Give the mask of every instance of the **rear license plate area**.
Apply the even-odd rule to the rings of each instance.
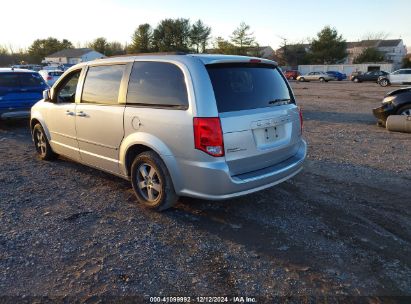
[[[283,125],[279,125],[275,126],[271,126],[262,128],[255,129],[253,130],[253,134],[256,144],[257,147],[261,149],[269,148],[275,146],[277,142],[283,139],[285,135],[285,126]]]

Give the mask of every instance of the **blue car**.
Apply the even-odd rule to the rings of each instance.
[[[326,73],[331,76],[335,77],[338,81],[343,81],[341,80],[347,79],[347,75],[343,73],[336,71],[327,71]]]
[[[1,68],[0,71],[0,119],[15,118],[22,118],[29,117],[31,107],[38,101],[42,99],[42,92],[49,87],[38,72],[23,69]]]

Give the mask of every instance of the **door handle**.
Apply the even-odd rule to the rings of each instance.
[[[71,110],[66,110],[66,115],[70,116],[74,116],[74,112],[70,111]]]
[[[80,112],[77,112],[77,116],[84,117],[85,117],[88,115],[82,111],[78,111]]]

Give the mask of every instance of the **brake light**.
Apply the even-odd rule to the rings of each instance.
[[[303,132],[303,118],[302,109],[300,106],[299,110],[300,126],[301,135]]]
[[[250,59],[250,61],[248,62],[253,63],[261,63],[261,60],[257,59]]]
[[[52,80],[52,76],[47,76],[47,80]]]
[[[203,118],[195,117],[193,121],[194,134],[195,148],[199,150],[203,151],[212,156],[217,157],[224,156],[223,134],[222,131],[220,120],[218,117],[207,118]]]

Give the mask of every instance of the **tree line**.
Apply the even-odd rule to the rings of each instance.
[[[92,41],[83,45],[82,47],[88,47],[107,56],[113,56],[127,54],[157,52],[164,52],[217,53],[245,55],[255,51],[258,45],[253,34],[250,29],[250,26],[242,22],[233,32],[228,41],[219,36],[211,42],[211,27],[207,26],[201,19],[191,24],[189,19],[181,18],[176,19],[164,19],[159,22],[157,26],[153,28],[150,24],[140,24],[135,30],[132,35],[130,44],[124,45],[117,41],[109,41],[104,37],[99,37]],[[58,51],[69,48],[74,48],[73,43],[66,39],[61,40],[51,37],[44,39],[37,39],[26,49],[21,49],[16,51],[11,48],[0,46],[0,66],[4,66],[26,62],[24,63],[40,64],[43,59],[47,56]],[[211,43],[213,47],[210,49],[206,49]]]
[[[336,29],[329,26],[326,26],[319,32],[315,38],[309,39],[310,43],[308,44],[301,43],[291,44],[287,44],[287,40],[283,39],[282,47],[276,52],[276,59],[281,65],[296,66],[304,64],[335,64],[342,63],[347,58],[347,41],[338,33]],[[383,62],[385,59],[384,54],[374,47],[365,47],[362,51],[352,62],[356,64],[372,62]],[[383,33],[376,33],[364,40],[376,40],[383,39],[386,37],[382,37]],[[406,63],[406,60],[404,60],[404,67]]]
[[[218,54],[226,54],[260,56],[259,45],[256,41],[255,37],[249,26],[243,22],[234,30],[228,40],[218,36],[213,39],[211,35],[212,29],[201,20],[191,23],[189,19],[178,18],[176,19],[163,19],[154,27],[147,23],[138,25],[131,37],[131,43],[124,45],[117,41],[109,41],[104,37],[100,37],[82,46],[93,49],[107,56],[113,56],[126,54],[158,52],[220,53]],[[297,66],[301,64],[334,64],[343,62],[347,56],[347,42],[336,29],[326,25],[314,38],[308,39],[310,44],[298,43],[289,45],[284,37],[281,47],[268,59],[276,60],[281,66]],[[74,47],[72,42],[66,39],[60,40],[50,37],[46,39],[38,39],[33,42],[28,49],[14,50],[0,45],[0,67],[23,62],[39,64],[47,56],[60,50]],[[364,49],[362,53],[355,59],[353,63],[374,62],[384,61],[384,55],[375,48],[370,47]]]

